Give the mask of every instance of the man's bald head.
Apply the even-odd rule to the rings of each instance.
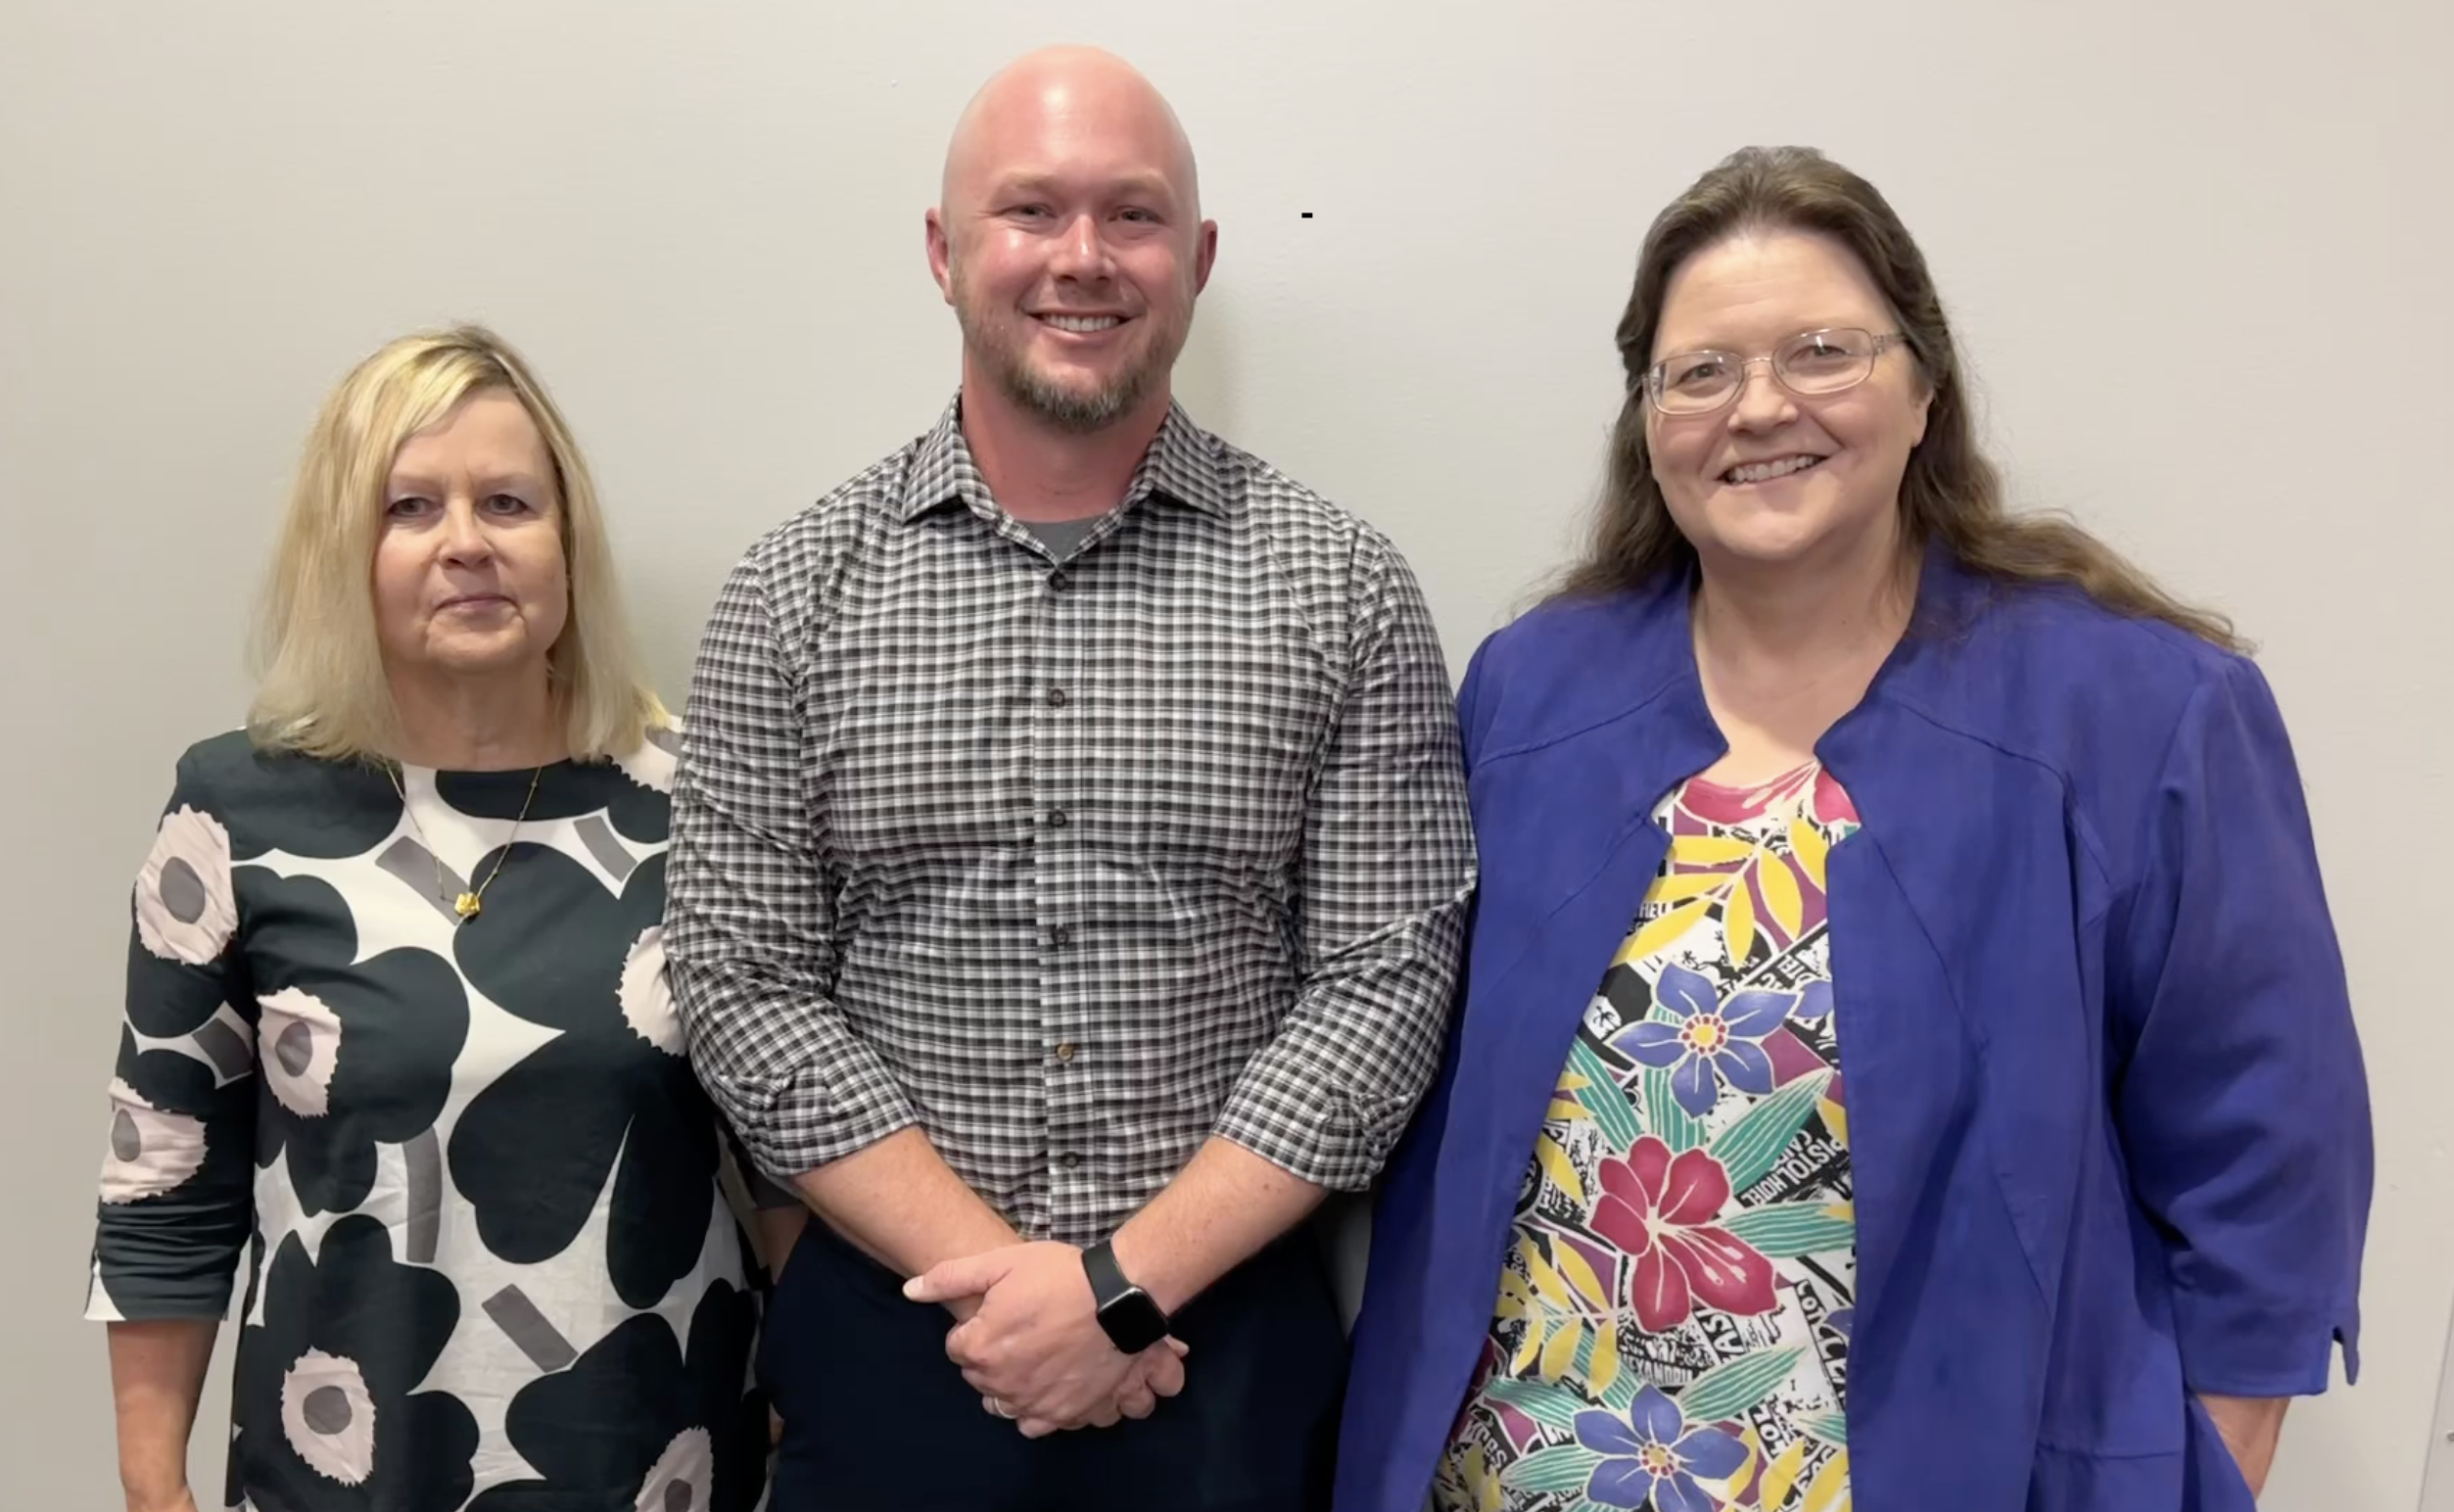
[[[999,394],[1029,423],[1084,435],[1121,423],[1156,426],[1169,400],[1169,372],[1183,346],[1215,253],[1215,228],[1202,219],[1193,155],[1177,117],[1147,79],[1123,61],[1093,48],[1060,47],[1033,52],[1001,70],[965,109],[948,149],[939,205],[926,215],[930,267],[966,335],[967,425]]]
[[[940,206],[950,215],[976,202],[1018,154],[1029,156],[1040,139],[1053,134],[1064,139],[1102,137],[1163,165],[1190,222],[1201,221],[1198,171],[1189,139],[1173,111],[1148,78],[1119,57],[1096,48],[1067,45],[1038,49],[1004,67],[973,96],[959,118],[949,144],[942,176]]]

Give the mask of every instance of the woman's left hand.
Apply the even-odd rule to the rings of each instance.
[[[2239,1466],[2253,1495],[2261,1494],[2269,1474],[2289,1399],[2201,1395],[2200,1400]]]

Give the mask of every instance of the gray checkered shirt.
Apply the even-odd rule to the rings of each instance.
[[[1475,871],[1451,690],[1419,585],[1384,537],[1172,409],[1118,508],[1062,564],[992,500],[950,409],[935,428],[758,542],[726,583],[696,661],[675,799],[665,939],[697,1070],[759,1164],[779,1177],[811,1169],[917,1123],[958,1174],[1027,1236],[1093,1243],[1150,1199],[1215,1133],[1320,1186],[1354,1191],[1374,1177],[1434,1072],[1442,1044]]]

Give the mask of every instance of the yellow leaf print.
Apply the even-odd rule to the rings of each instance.
[[[1798,859],[1808,877],[1818,890],[1827,890],[1826,866],[1829,847],[1821,833],[1810,820],[1802,815],[1791,819],[1788,827],[1788,836],[1792,852]]]
[[[1767,852],[1755,871],[1767,909],[1793,941],[1803,931],[1803,900],[1796,876],[1782,857]]]
[[[1481,1445],[1472,1445],[1466,1449],[1457,1468],[1456,1476],[1459,1488],[1471,1497],[1478,1512],[1498,1512],[1503,1506],[1503,1492],[1498,1478],[1491,1474],[1487,1455]]]
[[[1620,1373],[1621,1365],[1616,1330],[1608,1319],[1597,1321],[1587,1384],[1590,1394],[1598,1398],[1608,1392]]]
[[[1734,965],[1743,965],[1752,946],[1756,928],[1753,901],[1749,889],[1741,878],[1740,884],[1732,889],[1724,907],[1723,923],[1729,961]]]
[[[1574,1071],[1563,1071],[1555,1091],[1562,1096],[1571,1096],[1591,1086],[1591,1082],[1585,1077]]]
[[[1799,1512],[1842,1512],[1850,1503],[1847,1450],[1842,1450],[1824,1466],[1799,1505]]]
[[[1558,1311],[1570,1311],[1574,1306],[1567,1284],[1556,1269],[1543,1257],[1529,1238],[1519,1240],[1518,1250],[1526,1260],[1536,1298]]]
[[[1778,1509],[1783,1506],[1804,1464],[1808,1448],[1807,1441],[1799,1440],[1794,1441],[1766,1467],[1760,1496],[1760,1504],[1767,1509]]]
[[[1648,921],[1632,934],[1615,958],[1615,965],[1644,960],[1676,941],[1707,912],[1711,900],[1707,898],[1685,903]]]
[[[1529,1282],[1512,1266],[1504,1265],[1501,1272],[1498,1297],[1495,1306],[1495,1322],[1503,1323],[1522,1320],[1538,1329],[1541,1314]]]
[[[1581,1102],[1563,1099],[1553,1099],[1545,1115],[1549,1121],[1566,1122],[1591,1119],[1593,1115]]]
[[[1584,1191],[1580,1176],[1564,1149],[1548,1133],[1537,1137],[1535,1152],[1538,1164],[1544,1173],[1562,1193],[1581,1205],[1585,1202]],[[1529,1247],[1527,1253],[1538,1264],[1539,1260]]]
[[[1740,1468],[1726,1481],[1722,1496],[1726,1505],[1735,1506],[1742,1498],[1765,1461],[1762,1441],[1756,1431],[1751,1426],[1741,1436],[1741,1442],[1748,1453]]]
[[[1721,865],[1748,861],[1758,849],[1751,841],[1731,836],[1706,835],[1680,835],[1673,837],[1668,856],[1675,864],[1700,866]]]
[[[1823,1122],[1835,1140],[1845,1147],[1849,1144],[1846,1110],[1842,1104],[1830,1099],[1818,1099],[1817,1110]]]
[[[1582,1325],[1571,1320],[1563,1323],[1540,1352],[1539,1377],[1544,1382],[1556,1382],[1566,1373],[1574,1361],[1582,1331]]]
[[[1503,1267],[1500,1280],[1500,1299],[1503,1306],[1512,1303],[1521,1311],[1531,1306],[1534,1301],[1533,1293],[1526,1279],[1513,1268]]]
[[[1718,892],[1728,885],[1738,874],[1729,872],[1695,872],[1671,874],[1659,876],[1648,889],[1643,901],[1654,904],[1672,904]]]
[[[1594,1309],[1607,1311],[1610,1307],[1609,1296],[1596,1272],[1574,1246],[1563,1242],[1555,1248],[1559,1268],[1569,1283]]]

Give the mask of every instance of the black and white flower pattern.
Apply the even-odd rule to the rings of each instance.
[[[207,1154],[206,1127],[201,1117],[158,1107],[123,1079],[114,1076],[108,1089],[113,1110],[102,1183],[102,1202],[109,1206],[173,1192],[201,1170]]]
[[[753,1349],[758,1311],[750,1296],[722,1284],[709,1288],[691,1317],[686,1353],[672,1327],[655,1314],[635,1314],[564,1372],[542,1378],[521,1392],[507,1414],[511,1441],[540,1476],[534,1481],[506,1483],[479,1497],[470,1512],[516,1512],[550,1506],[622,1508],[644,1512],[750,1512],[761,1490],[765,1407],[739,1389]],[[604,1403],[618,1394],[630,1417],[609,1423]],[[614,1383],[633,1383],[625,1393],[610,1391]]]
[[[509,773],[402,772],[261,752],[235,734],[191,749],[136,879],[128,950],[126,1020],[108,1096],[90,1317],[218,1319],[243,1274],[227,1504],[268,1512],[563,1512],[571,1507],[749,1512],[764,1485],[766,1410],[747,1383],[755,1311],[738,1226],[718,1192],[716,1118],[690,1073],[664,969],[661,920],[672,748],[651,747],[622,760]],[[462,923],[447,894],[490,875],[482,913]]]
[[[194,1308],[213,1306],[227,1295],[229,1271],[250,1226],[245,1202],[253,1169],[247,1110],[253,1089],[244,1081],[224,1084],[207,1061],[174,1049],[143,1049],[133,1031],[123,1027],[111,1088],[101,1186],[101,1212],[94,1252],[99,1316],[121,1317],[112,1299],[124,1297]],[[165,1228],[176,1228],[185,1243],[166,1248],[161,1240]]]
[[[650,969],[660,958],[664,857],[659,853],[633,869],[620,895],[611,894],[583,865],[543,848],[517,854],[523,887],[489,906],[490,930],[459,933],[458,961],[469,981],[497,1006],[557,1034],[481,1092],[457,1121],[448,1147],[453,1181],[470,1201],[489,1248],[522,1262],[558,1252],[574,1243],[611,1178],[607,1266],[616,1293],[633,1307],[651,1306],[695,1264],[704,1242],[719,1159],[718,1133],[685,1057],[661,970]],[[620,947],[575,959],[529,945],[544,918]]]
[[[380,1146],[406,1144],[435,1125],[452,1090],[471,1016],[465,984],[447,957],[421,946],[401,946],[361,960],[356,917],[348,896],[322,878],[261,876],[252,867],[243,880],[241,896],[280,923],[263,928],[281,952],[256,966],[258,1068],[265,1093],[259,1117],[258,1160],[265,1165],[286,1158],[289,1178],[306,1214],[354,1210],[365,1203],[377,1177]]]
[[[418,1390],[448,1344],[462,1312],[457,1292],[445,1275],[395,1262],[384,1224],[354,1215],[331,1226],[312,1259],[297,1232],[284,1239],[274,1256],[265,1286],[263,1321],[244,1330],[234,1382],[234,1448],[247,1493],[266,1507],[292,1507],[307,1512],[453,1512],[469,1497],[479,1430],[468,1406],[452,1393]]]
[[[196,966],[212,963],[221,955],[237,925],[236,908],[230,885],[232,856],[229,833],[216,818],[181,804],[162,819],[154,845],[140,872],[134,898],[137,936],[144,947],[160,957]]]

